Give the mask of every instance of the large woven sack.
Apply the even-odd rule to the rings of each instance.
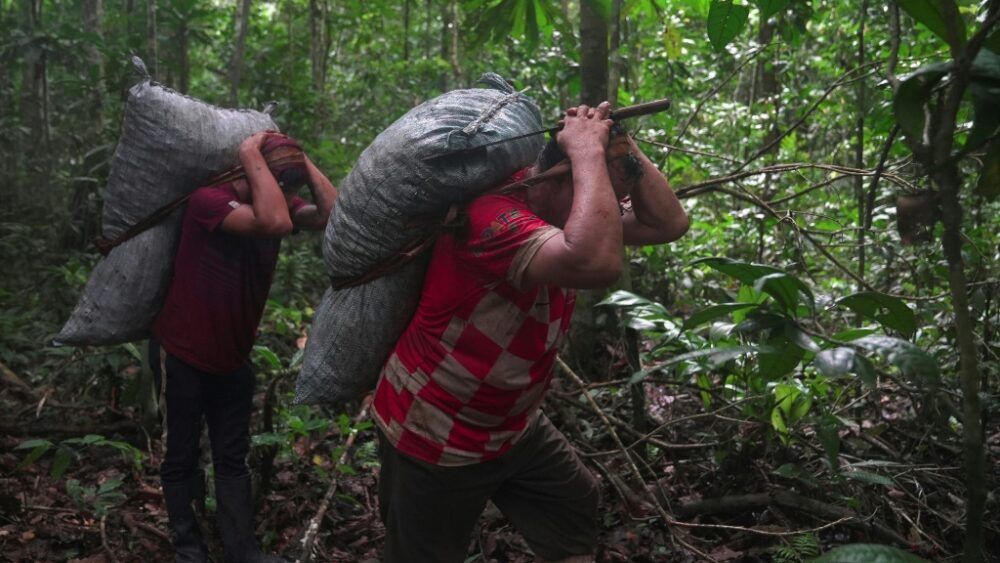
[[[492,72],[480,80],[488,87],[453,91],[419,105],[392,124],[367,147],[340,188],[338,200],[325,233],[324,256],[329,274],[336,280],[363,275],[413,242],[429,234],[452,204],[467,202],[534,161],[544,142],[542,134],[484,147],[491,142],[515,137],[541,129],[541,116],[535,103]],[[428,259],[426,254],[399,269],[366,284],[339,290],[328,289],[316,310],[296,388],[297,403],[334,403],[353,399],[374,388],[382,365],[410,320],[418,302]],[[430,158],[456,150],[478,148],[455,157]]]
[[[104,191],[102,235],[107,239],[113,239],[161,207],[205,184],[216,174],[238,164],[238,147],[244,139],[255,132],[277,128],[269,115],[259,111],[222,109],[171,90],[147,78],[129,89],[120,137],[111,165],[109,179]],[[115,248],[96,265],[71,316],[55,339],[56,344],[85,345],[109,345],[148,337],[150,327],[161,306],[170,282],[183,211],[182,207],[162,222]],[[134,59],[137,68],[144,71],[141,61]]]

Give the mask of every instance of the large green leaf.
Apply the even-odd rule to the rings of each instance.
[[[770,338],[767,343],[769,351],[763,351],[758,354],[758,366],[760,374],[766,379],[771,380],[777,379],[792,372],[798,365],[805,354],[804,350],[791,342],[783,335]]]
[[[988,49],[981,49],[971,66],[970,71],[971,76],[968,90],[972,100],[975,116],[972,128],[965,143],[965,147],[976,148],[980,146],[995,133],[1000,125],[1000,113],[997,109],[1000,105],[1000,55]]]
[[[849,373],[855,373],[867,387],[874,387],[876,383],[876,376],[874,368],[869,360],[852,348],[846,347],[839,347],[833,349],[825,350],[817,354],[812,364],[824,375],[831,378],[842,377]]]
[[[695,313],[684,322],[683,329],[686,330],[696,327],[720,317],[726,316],[732,312],[758,306],[754,303],[740,303],[726,303],[713,305]]]
[[[949,3],[953,8],[949,13],[958,14],[958,9],[955,5],[954,0],[895,0],[898,5],[912,17],[950,45],[948,34],[947,11],[941,6]],[[959,20],[957,26],[959,33],[960,44],[964,44],[966,35],[963,21]],[[956,47],[960,45],[951,45]]]
[[[790,0],[753,0],[762,14],[760,14],[761,20],[765,20],[785,8],[788,4]]]
[[[816,559],[811,563],[930,563],[924,559],[894,547],[876,544],[851,544],[836,548]]]
[[[585,2],[598,14],[605,20],[610,20],[611,12],[611,8],[612,0],[580,0]],[[537,3],[537,0],[533,0],[532,3]]]
[[[1000,141],[994,140],[990,144],[983,162],[983,166],[981,172],[975,191],[976,194],[989,201],[995,200],[1000,193]]]
[[[876,321],[886,327],[897,331],[907,337],[912,337],[917,327],[916,319],[914,313],[901,299],[888,295],[876,292],[859,292],[837,300],[837,304],[844,306],[859,314]]]
[[[708,257],[691,262],[690,265],[705,265],[711,268],[728,275],[744,283],[752,283],[759,278],[772,273],[784,273],[782,270],[766,265],[736,261],[729,258],[721,257]]]
[[[708,15],[708,37],[714,48],[718,51],[722,51],[728,43],[741,33],[746,26],[749,14],[749,7],[735,4],[730,0],[713,0]]]
[[[793,275],[783,272],[775,272],[761,277],[757,279],[754,286],[755,290],[771,295],[784,310],[794,313],[800,302],[800,296],[805,297],[809,305],[813,306],[814,298],[812,292],[805,283]]]
[[[902,339],[878,335],[871,335],[853,341],[858,345],[865,349],[879,354],[883,359],[896,367],[907,377],[924,385],[937,385],[940,380],[940,371],[937,362],[927,353],[913,344]]]
[[[952,62],[931,64],[920,68],[905,78],[901,83],[895,94],[893,102],[893,107],[897,122],[902,130],[912,139],[922,141],[926,120],[925,108],[934,87],[951,70]]]

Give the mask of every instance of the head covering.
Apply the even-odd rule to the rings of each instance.
[[[299,143],[290,137],[279,133],[269,133],[261,144],[260,150],[268,165],[269,169],[281,188],[285,190],[297,189],[305,183],[307,176],[304,153]]]
[[[260,151],[280,188],[285,191],[297,190],[307,181],[308,175],[305,163],[305,156],[300,144],[294,139],[286,135],[275,132],[268,132],[260,145]],[[207,185],[214,185],[247,177],[242,165],[238,165],[214,177]]]

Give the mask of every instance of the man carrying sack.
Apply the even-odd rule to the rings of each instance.
[[[380,433],[380,512],[386,527],[385,563],[464,561],[471,531],[488,500],[492,500],[523,535],[537,556],[550,561],[590,561],[596,547],[598,490],[596,481],[539,408],[551,378],[557,350],[569,326],[577,288],[603,288],[612,285],[622,273],[622,245],[662,244],[680,238],[688,228],[687,216],[664,177],[628,137],[621,137],[609,148],[611,126],[607,102],[595,108],[582,106],[568,110],[555,142],[546,147],[534,168],[516,173],[515,182],[544,173],[560,160],[569,173],[560,175],[549,169],[546,179],[518,191],[481,196],[465,208],[466,222],[457,233],[443,234],[435,244],[417,311],[384,367],[371,405]],[[619,202],[629,195],[633,211],[622,212]],[[626,153],[609,165],[611,152]]]
[[[281,238],[296,228],[319,230],[325,228],[337,191],[293,139],[275,132],[252,134],[239,148],[240,166],[216,178],[212,185],[195,190],[187,202],[172,280],[164,304],[154,324],[150,350],[153,371],[161,381],[165,452],[161,467],[161,478],[177,562],[204,562],[209,559],[191,506],[199,456],[202,420],[207,420],[214,469],[218,524],[227,560],[234,562],[282,561],[262,554],[254,537],[254,509],[251,493],[251,479],[246,460],[249,450],[249,430],[255,379],[249,359],[276,266]],[[294,194],[307,183],[315,204],[308,204]]]

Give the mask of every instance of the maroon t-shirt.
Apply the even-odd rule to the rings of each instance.
[[[227,183],[197,189],[189,199],[183,220],[180,244],[174,262],[173,278],[164,304],[154,323],[153,333],[167,352],[194,367],[210,373],[227,374],[239,369],[248,359],[265,305],[277,260],[281,238],[259,238],[229,234],[218,228],[230,212],[242,205],[232,184]],[[296,196],[290,210],[291,214],[307,203]]]

